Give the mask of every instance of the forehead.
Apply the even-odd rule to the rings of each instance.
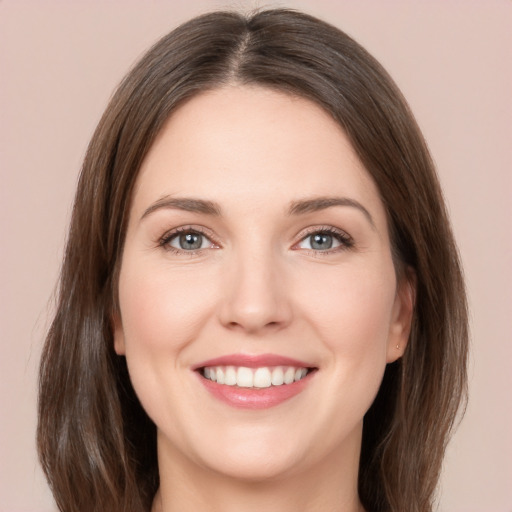
[[[157,137],[142,165],[136,184],[133,209],[141,211],[154,201],[165,195],[191,196],[212,199],[220,204],[272,208],[304,197],[342,195],[368,204],[377,216],[385,215],[375,184],[361,163],[341,127],[328,113],[311,101],[261,87],[245,86],[228,86],[197,95],[174,112]]]

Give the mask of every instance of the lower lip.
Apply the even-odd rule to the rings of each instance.
[[[264,409],[274,407],[299,394],[309,383],[314,372],[310,372],[307,376],[302,379],[291,384],[287,384],[279,386],[272,386],[265,388],[244,388],[236,386],[223,385],[205,378],[199,374],[198,375],[201,382],[205,387],[214,397],[227,404],[234,407],[248,409]]]

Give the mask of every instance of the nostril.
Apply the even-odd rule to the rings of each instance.
[[[255,332],[262,331],[279,329],[283,324],[282,322],[274,321],[267,322],[261,321],[255,318],[250,319],[246,319],[243,321],[231,321],[226,324],[227,328],[235,330],[237,329],[249,332]]]

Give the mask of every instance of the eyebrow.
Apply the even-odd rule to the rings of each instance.
[[[343,197],[316,197],[314,198],[294,201],[290,203],[288,215],[298,215],[315,212],[338,206],[355,208],[362,212],[372,226],[375,227],[374,221],[368,210],[360,203],[354,199]],[[177,198],[166,196],[158,200],[146,209],[142,215],[141,220],[159,209],[176,209],[191,212],[215,216],[221,216],[221,206],[212,201],[195,198]]]
[[[221,216],[221,210],[219,205],[211,201],[193,198],[176,198],[165,196],[154,203],[145,210],[141,217],[141,221],[143,219],[152,213],[160,209],[176,209],[191,212],[199,213],[216,216]]]
[[[369,222],[375,229],[375,223],[369,211],[358,201],[350,198],[342,197],[329,197],[319,197],[297,201],[293,201],[290,206],[289,211],[289,215],[297,215],[315,212],[336,206],[351,207],[355,208],[362,212]]]

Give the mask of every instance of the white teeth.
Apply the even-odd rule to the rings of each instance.
[[[227,367],[226,368],[224,384],[232,386],[236,385],[237,381],[237,373],[235,368],[231,366]]]
[[[284,374],[284,384],[291,384],[293,381],[294,383],[295,373],[295,368],[291,367],[287,368]]]
[[[300,380],[304,377],[305,377],[307,373],[307,369],[303,368],[295,370],[294,379],[296,381]]]
[[[219,366],[215,367],[205,367],[203,370],[203,375],[206,379],[217,382],[220,384],[250,388],[266,388],[273,386],[287,385],[302,379],[308,374],[307,368],[285,367],[266,367],[254,368],[225,366]]]
[[[216,372],[214,368],[208,368],[208,367],[203,370],[205,370],[205,374],[204,374],[206,378],[212,380],[212,381],[216,381]]]
[[[254,379],[252,369],[244,367],[239,367],[237,371],[237,385],[240,387],[253,387],[253,383]]]
[[[271,383],[276,386],[281,385],[284,383],[284,373],[282,368],[281,367],[277,367],[273,369],[271,379]]]
[[[268,367],[258,368],[254,374],[254,387],[259,388],[263,388],[270,387],[272,382],[271,381],[271,373]]]

